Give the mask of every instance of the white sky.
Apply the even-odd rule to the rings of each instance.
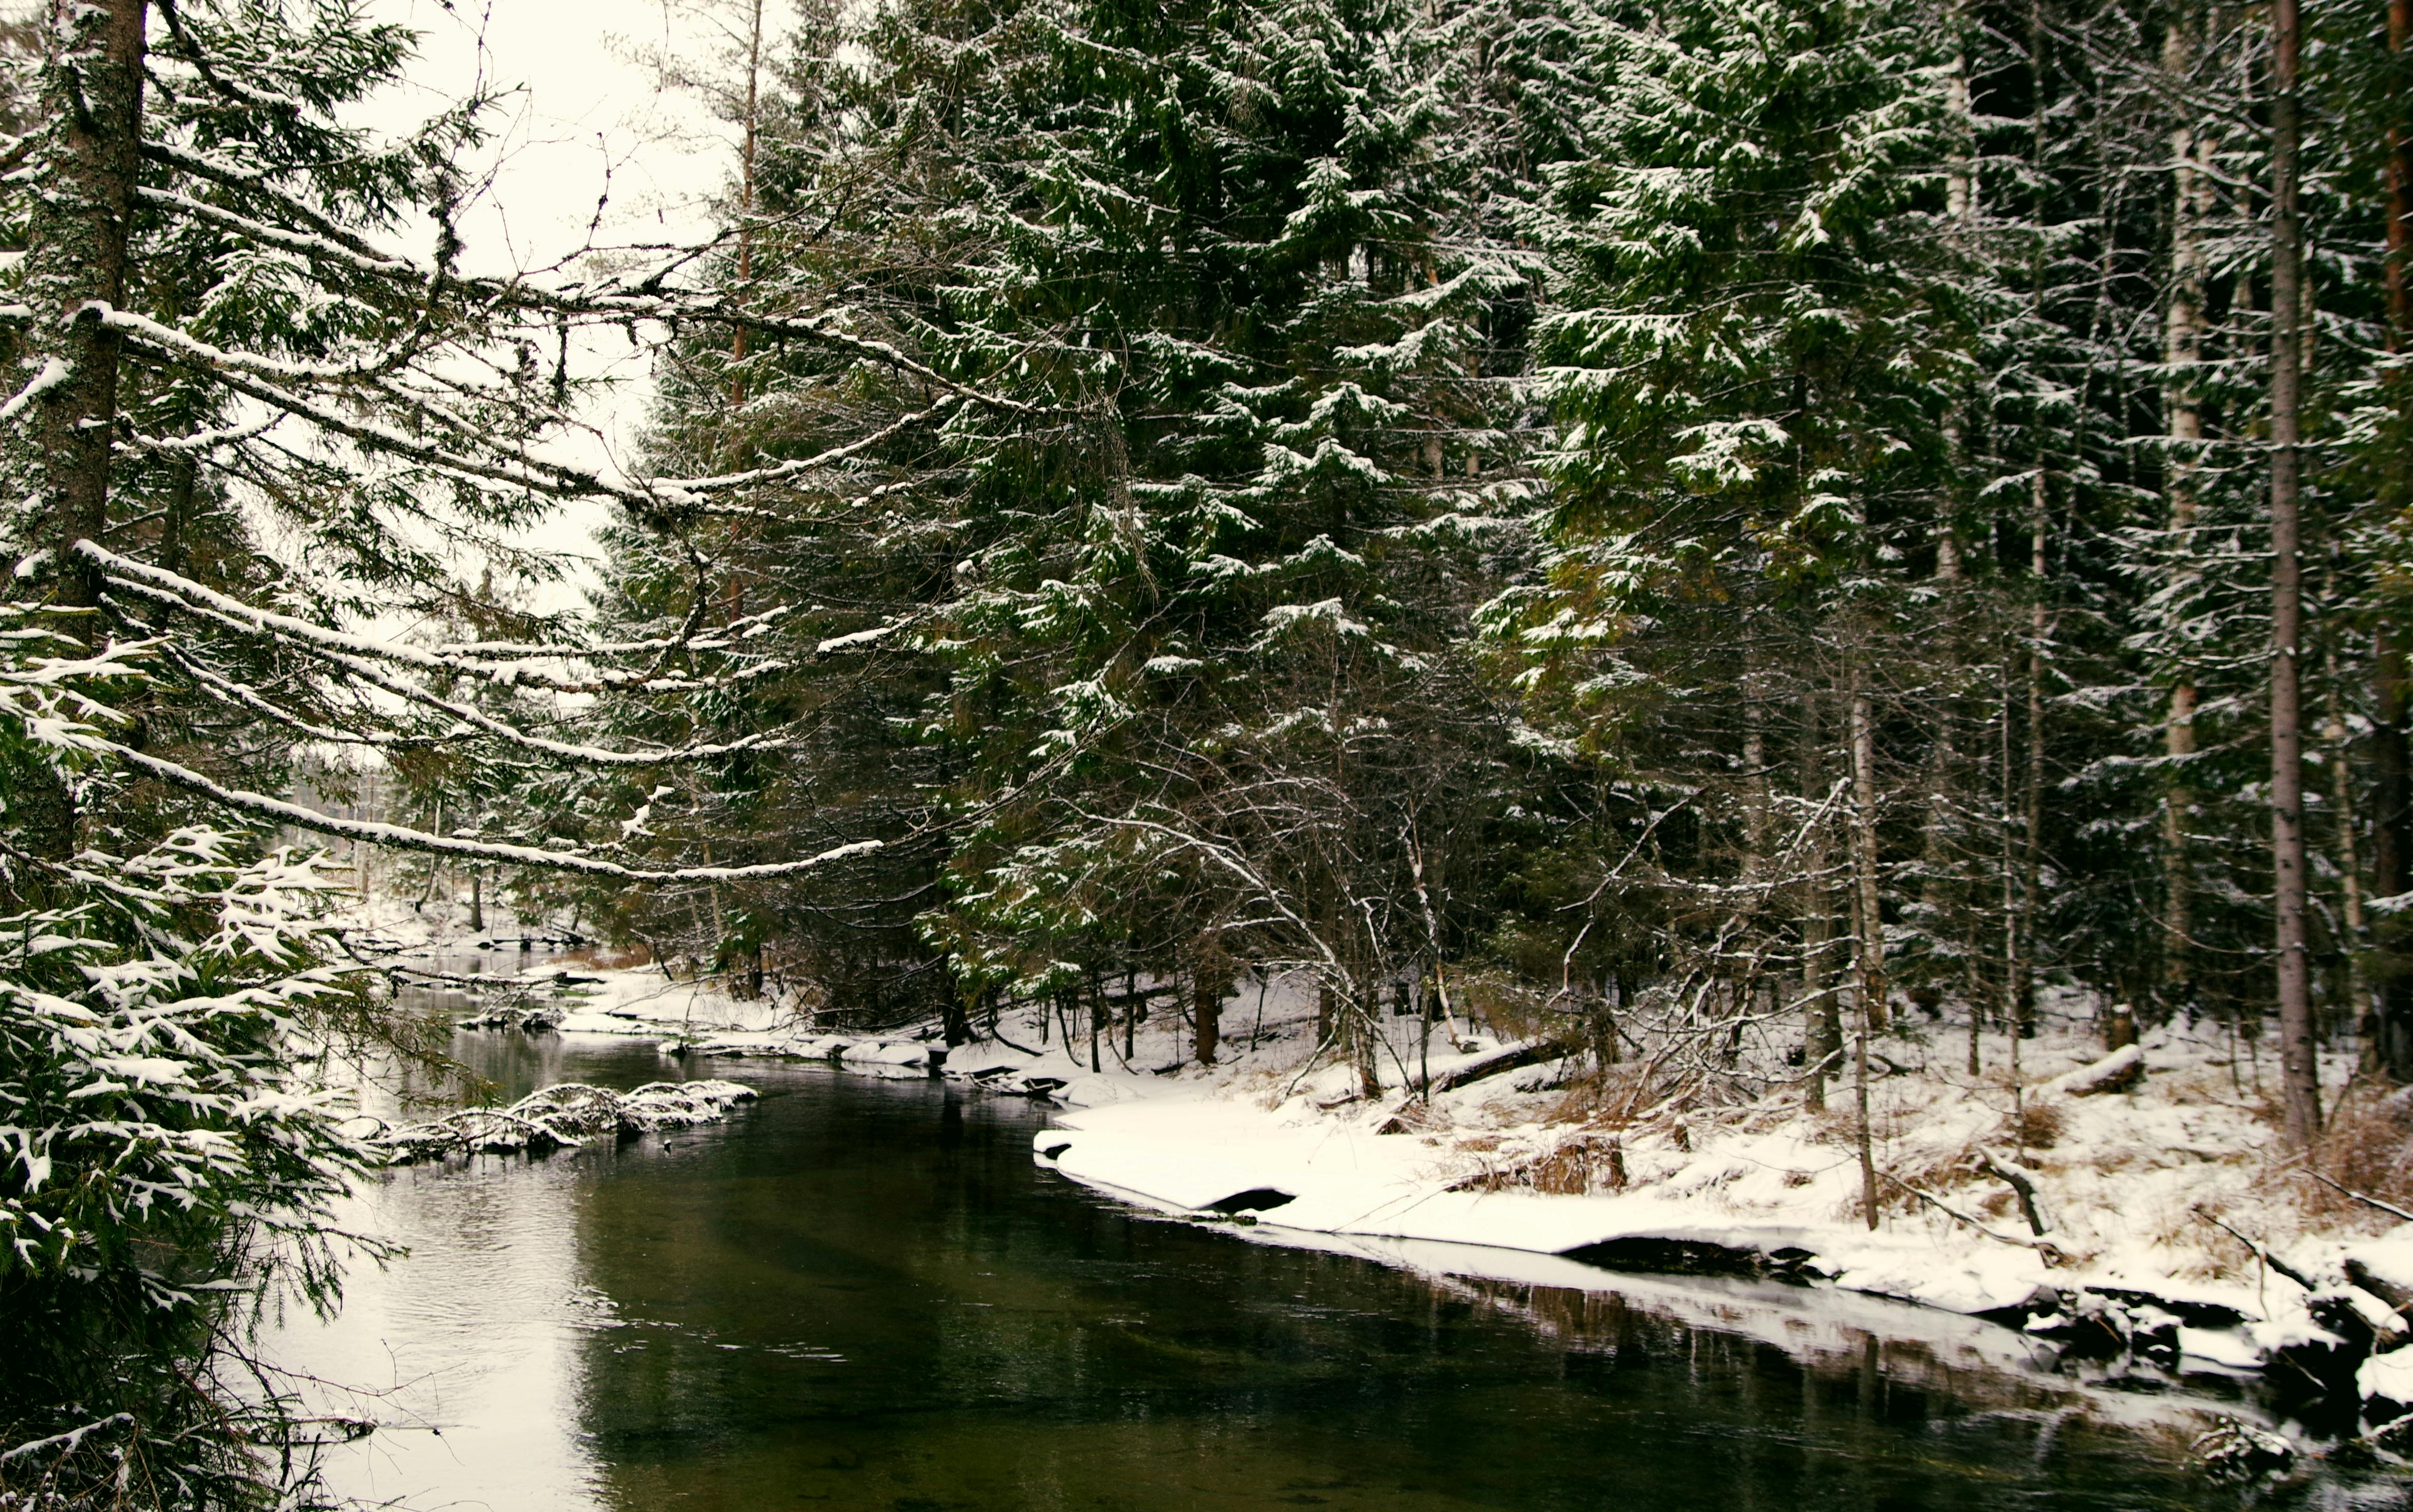
[[[645,48],[695,56],[702,43],[694,22],[656,0],[463,0],[451,9],[434,0],[373,0],[373,14],[421,33],[421,57],[409,67],[407,86],[377,99],[365,120],[385,130],[403,131],[481,85],[510,91],[488,121],[496,138],[467,168],[490,183],[463,226],[468,270],[502,273],[546,266],[585,244],[605,194],[599,242],[693,242],[710,234],[706,202],[727,182],[736,151],[732,133],[688,93],[664,88],[655,69],[636,59]],[[607,456],[624,459],[644,414],[646,361],[615,334],[572,353],[574,370],[614,379],[610,397],[589,418],[603,432]],[[591,558],[590,530],[603,517],[600,506],[566,512],[538,536],[546,547]],[[602,461],[590,444],[564,447],[588,462]],[[764,22],[786,7],[771,0]]]

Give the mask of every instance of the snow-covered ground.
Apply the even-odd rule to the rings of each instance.
[[[1201,1068],[1166,998],[1129,1040],[1024,1007],[950,1052],[930,1025],[877,1035],[818,1027],[788,1003],[735,1000],[708,982],[673,981],[659,968],[532,958],[511,1000],[557,1033],[647,1035],[678,1055],[814,1057],[875,1075],[945,1078],[1059,1104],[1033,1155],[1073,1180],[1165,1213],[1236,1224],[1250,1239],[1342,1249],[1430,1272],[1598,1286],[1601,1268],[1722,1271],[1723,1281],[1648,1282],[1721,1323],[1803,1345],[1825,1329],[1919,1337],[1986,1362],[2023,1361],[2105,1379],[2107,1402],[2201,1373],[2269,1376],[2285,1401],[2312,1402],[2314,1380],[2358,1382],[2376,1424],[2413,1398],[2413,1349],[2391,1304],[2413,1300],[2413,1229],[2309,1181],[2278,1154],[2269,1102],[2276,1068],[2233,1053],[2212,1025],[2149,1030],[2141,1045],[2142,1079],[2123,1091],[2090,1091],[2102,1047],[2067,1021],[2022,1046],[2016,1079],[1991,1035],[1980,1075],[1965,1073],[1965,1030],[1912,1026],[1885,1039],[1872,1097],[1873,1155],[1886,1181],[1877,1227],[1866,1226],[1847,1087],[1822,1111],[1805,1110],[1798,1087],[1719,1108],[1644,1107],[1631,1066],[1597,1073],[1573,1059],[1522,1064],[1419,1100],[1414,1085],[1517,1060],[1518,1046],[1458,1026],[1422,1046],[1416,1020],[1390,1020],[1381,1096],[1358,1097],[1354,1069],[1315,1059],[1312,993],[1281,983],[1249,983],[1225,1006],[1219,1064]],[[2032,1174],[2047,1235],[2038,1248],[2008,1185],[1982,1168],[1981,1155]],[[2330,1066],[2334,1099],[2350,1067]],[[2361,1107],[2365,1125],[2395,1115]]]

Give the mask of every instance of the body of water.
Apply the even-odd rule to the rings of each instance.
[[[764,1096],[728,1123],[525,1161],[495,1158],[401,1170],[363,1196],[352,1222],[411,1247],[409,1257],[356,1276],[336,1322],[294,1321],[276,1340],[278,1358],[324,1380],[377,1388],[352,1404],[391,1425],[330,1460],[336,1490],[422,1509],[882,1509],[1334,1508],[1336,1512],[1642,1508],[1799,1509],[2236,1506],[2241,1495],[2184,1468],[2177,1435],[2110,1420],[2050,1380],[1938,1368],[1932,1355],[1871,1337],[1857,1351],[1804,1353],[1686,1320],[1615,1289],[1520,1286],[1440,1278],[1133,1212],[1032,1165],[1029,1146],[1043,1111],[930,1081],[881,1081],[812,1067],[743,1062],[684,1068],[749,1080]],[[650,1045],[465,1034],[461,1052],[509,1098],[562,1079],[624,1086],[681,1074]],[[2299,1486],[2295,1501],[2395,1505],[2386,1482]]]

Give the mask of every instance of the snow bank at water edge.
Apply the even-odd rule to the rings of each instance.
[[[1072,1019],[1023,1007],[967,1046],[944,1047],[934,1025],[879,1035],[829,1033],[696,987],[672,1000],[659,972],[601,972],[562,1030],[656,1035],[677,1056],[812,1058],[868,1075],[945,1079],[1064,1105],[1034,1153],[1068,1177],[1168,1215],[1257,1224],[1251,1236],[1299,1243],[1444,1247],[1448,1253],[1530,1256],[1599,1282],[1600,1270],[1705,1272],[1793,1283],[1819,1295],[1917,1303],[2066,1369],[2113,1370],[2129,1387],[2166,1388],[2200,1373],[2258,1377],[2320,1438],[2349,1437],[2367,1425],[2412,1437],[2413,1354],[2398,1358],[2413,1312],[2413,1239],[2379,1238],[2393,1224],[2329,1192],[2275,1158],[2258,1064],[2213,1040],[2166,1028],[2114,1056],[2069,1026],[2021,1045],[2020,1065],[1967,1076],[1962,1045],[1929,1045],[1917,1026],[1885,1039],[1872,1094],[1872,1152],[1886,1185],[1876,1229],[1864,1222],[1852,1119],[1804,1108],[1796,1087],[1736,1106],[1677,1108],[1636,1100],[1634,1067],[1597,1068],[1557,1047],[1458,1031],[1425,1043],[1416,1020],[1392,1020],[1381,1094],[1361,1096],[1356,1069],[1318,1060],[1311,993],[1263,983],[1228,1005],[1219,1065],[1195,1064],[1187,1025],[1171,1014],[1092,1036]],[[2028,1181],[2039,1240],[2005,1170]]]
[[[558,1083],[539,1091],[506,1108],[476,1108],[460,1109],[436,1121],[378,1131],[367,1141],[387,1153],[387,1164],[400,1165],[466,1153],[540,1153],[607,1135],[618,1138],[720,1121],[735,1106],[758,1096],[754,1089],[728,1080],[706,1079],[684,1082],[653,1082],[623,1094],[581,1083]]]

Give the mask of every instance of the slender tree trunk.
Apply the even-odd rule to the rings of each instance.
[[[1127,966],[1125,985],[1122,1057],[1127,1066],[1135,1054],[1135,1033],[1145,1009],[1145,1001],[1136,989],[1136,966]]]
[[[2389,150],[2383,171],[2387,199],[2385,275],[2390,318],[2390,350],[2399,351],[2406,337],[2413,334],[2413,287],[2408,287],[2407,256],[2413,256],[2413,143],[2397,119],[2398,93],[2392,86],[2388,94],[2391,113],[2387,134]],[[2393,61],[2399,62],[2413,36],[2413,0],[2390,0],[2388,10],[2389,45]]]
[[[751,0],[745,95],[743,110],[738,214],[736,301],[742,303],[751,287],[754,248],[753,221],[756,199],[756,176],[760,134],[760,91],[763,33],[763,0]],[[748,329],[739,324],[733,332],[731,395],[733,406],[742,406],[748,398],[743,364],[748,354]]]
[[[2200,361],[2205,288],[2201,229],[2207,179],[2198,154],[2210,151],[2190,124],[2183,124],[2172,134],[2172,189],[2171,278],[2165,315],[2164,342],[2169,531],[2181,573],[2192,576],[2202,416],[2194,373]],[[2198,691],[2191,669],[2182,667],[2172,681],[2166,719],[2166,749],[2170,764],[2164,798],[2164,920],[2163,991],[2167,1006],[2174,1009],[2192,998],[2192,876],[2187,831],[2196,800],[2188,773],[2197,748],[2196,713]],[[2183,18],[2172,22],[2165,37],[2164,67],[2173,85],[2183,87],[2193,68],[2193,39]]]
[[[1880,1223],[1869,1091],[1869,1037],[1884,1026],[1884,949],[1879,891],[1876,881],[1873,714],[1864,663],[1866,647],[1853,646],[1849,669],[1849,731],[1855,796],[1852,852],[1854,856],[1855,997],[1858,1010],[1854,1039],[1853,1079],[1858,1157],[1863,1182],[1863,1210],[1868,1227],[1874,1231]]]
[[[2408,804],[2413,802],[2413,783],[2408,783],[2407,702],[2405,657],[2392,626],[2383,623],[2374,634],[2373,884],[2376,897],[2396,897],[2413,888],[2413,827],[2408,827]],[[2413,334],[2413,288],[2408,288],[2408,257],[2413,257],[2413,144],[2400,124],[2403,103],[2398,90],[2391,89],[2385,183],[2389,350],[2401,353]],[[2375,1021],[2366,1040],[2380,1068],[2399,1082],[2413,1081],[2413,976],[2403,961],[2404,920],[2391,917],[2380,926],[2375,960],[2377,996]],[[2400,69],[2408,42],[2413,42],[2413,0],[2389,0],[2388,25],[2391,60]]]
[[[2406,725],[2407,702],[2405,661],[2390,626],[2382,624],[2374,635],[2375,686],[2373,752],[2372,882],[2375,897],[2394,898],[2413,888],[2413,837],[2407,837],[2408,768]],[[2407,973],[2402,956],[2403,921],[2389,917],[2381,923],[2376,961],[2377,1020],[2368,1037],[2381,1068],[2399,1082],[2413,1081],[2413,973]]]
[[[2041,457],[2031,485],[2030,515],[2032,595],[2026,664],[2027,740],[2019,909],[2021,940],[2025,951],[2013,984],[2015,1035],[2033,1038],[2036,1031],[2038,917],[2042,878],[2042,813],[2045,790],[2045,669],[2050,621],[2046,584],[2048,565],[2048,487]]]
[[[2273,97],[2272,107],[2272,249],[2271,494],[2272,653],[2271,676],[2272,818],[2278,1006],[2285,1136],[2290,1148],[2306,1149],[2320,1125],[2317,1076],[2305,933],[2306,870],[2302,815],[2302,738],[2300,677],[2302,614],[2300,485],[2301,228],[2298,200],[2300,18],[2297,0],[2273,0],[2272,10]]]
[[[1829,859],[1827,826],[1821,821],[1803,847],[1805,857],[1801,922],[1801,988],[1804,1003],[1805,1105],[1822,1110],[1831,1061],[1841,1047],[1840,1025],[1831,991],[1826,957],[1830,938],[1832,905],[1825,875]],[[1823,780],[1817,756],[1824,748],[1819,705],[1815,693],[1802,694],[1798,787],[1804,802],[1814,805],[1823,800]]]
[[[1880,1033],[1887,1027],[1885,969],[1886,956],[1881,908],[1873,712],[1867,665],[1868,649],[1864,644],[1852,647],[1849,669],[1849,738],[1854,800],[1853,808],[1852,850],[1857,921],[1856,980],[1865,1028]]]
[[[2375,1016],[2367,972],[2367,925],[2362,887],[2357,809],[2348,757],[2348,732],[2340,695],[2336,648],[2333,641],[2327,649],[2328,668],[2327,712],[2324,727],[2324,755],[2331,771],[2340,885],[2341,922],[2345,937],[2340,943],[2347,981],[2346,999],[2351,1007],[2350,1026],[2362,1036],[2364,1059],[2372,1059],[2376,1048],[2368,1030]]]

